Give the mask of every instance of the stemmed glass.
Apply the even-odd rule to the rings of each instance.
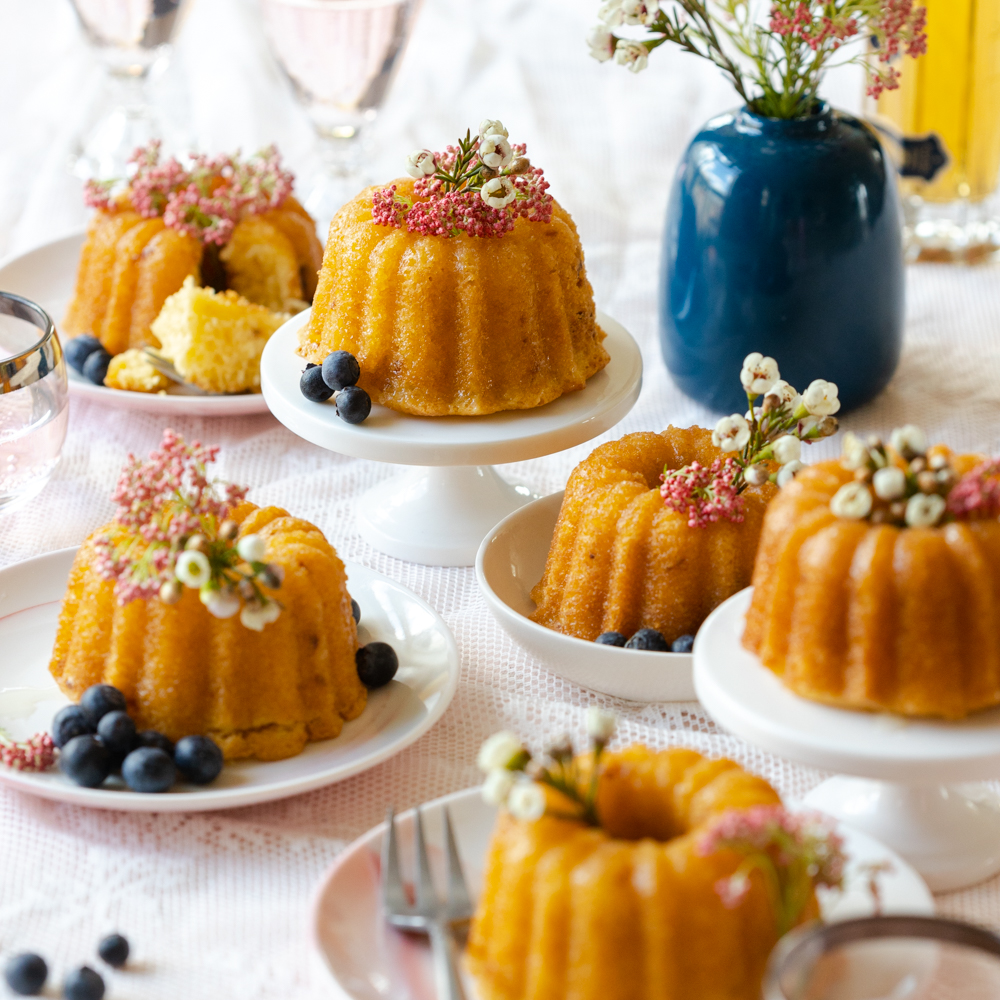
[[[172,42],[181,23],[187,0],[71,0],[86,37],[104,65],[112,91],[113,110],[79,140],[75,170],[78,176],[103,178],[124,175],[128,158],[137,146],[144,145],[154,138],[162,138],[163,122],[148,98],[147,85],[153,67],[163,67],[169,56]]]
[[[0,514],[26,503],[40,492],[56,468],[66,433],[68,417],[68,385],[66,368],[60,343],[53,322],[46,312],[31,301],[10,293],[0,292]]]
[[[291,83],[317,134],[323,168],[320,178],[306,198],[305,206],[324,228],[337,209],[366,184],[359,140],[363,129],[373,121],[384,102],[415,22],[420,0],[261,0],[265,30],[274,55]]]

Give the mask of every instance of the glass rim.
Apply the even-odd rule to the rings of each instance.
[[[45,377],[55,369],[61,359],[62,354],[55,325],[48,313],[36,303],[15,293],[0,291],[0,315],[7,315],[29,323],[40,329],[42,333],[38,340],[20,352],[0,357],[0,395],[23,388]]]
[[[896,938],[917,938],[963,945],[1000,957],[1000,936],[985,928],[956,920],[938,917],[898,915],[865,917],[828,924],[814,922],[792,931],[778,942],[769,960],[763,985],[763,997],[767,1000],[790,1000],[780,985],[780,978],[789,962],[805,949],[818,949],[818,954],[823,954],[837,947],[861,941]]]

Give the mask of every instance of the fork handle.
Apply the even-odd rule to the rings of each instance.
[[[467,1000],[459,972],[456,942],[448,926],[442,921],[432,921],[429,925],[429,936],[433,954],[436,987],[438,1000]]]

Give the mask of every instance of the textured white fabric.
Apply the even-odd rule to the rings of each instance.
[[[438,608],[455,634],[462,656],[462,685],[440,724],[413,747],[371,771],[335,786],[273,805],[208,815],[140,816],[52,804],[0,789],[0,953],[31,947],[47,954],[57,972],[92,955],[99,933],[117,927],[133,939],[138,965],[113,977],[115,998],[319,998],[332,992],[308,945],[309,899],[323,871],[346,842],[380,820],[389,801],[401,808],[476,783],[475,754],[482,739],[501,727],[513,728],[534,744],[565,728],[583,736],[583,707],[608,704],[622,715],[620,737],[659,746],[675,742],[731,756],[774,781],[786,796],[804,795],[822,776],[765,754],[721,732],[695,704],[632,705],[593,695],[555,676],[513,644],[493,622],[469,569],[430,568],[393,560],[364,545],[354,528],[353,499],[396,469],[320,451],[296,438],[269,416],[249,419],[177,421],[178,432],[222,445],[221,474],[252,486],[252,500],[282,505],[320,525],[343,555],[395,577]],[[439,147],[486,116],[500,117],[528,148],[579,225],[599,306],[628,326],[642,347],[646,373],[640,403],[606,439],[631,431],[707,422],[709,415],[677,392],[665,371],[655,340],[655,293],[661,223],[671,172],[687,137],[708,116],[736,102],[714,70],[676,53],[656,52],[651,69],[638,77],[588,59],[582,40],[594,4],[579,0],[428,0],[377,134],[373,175],[394,177],[411,147]],[[79,185],[67,173],[69,141],[100,86],[100,75],[77,30],[67,0],[0,1],[0,254],[22,251],[83,224]],[[853,430],[884,432],[912,420],[959,448],[1000,450],[1000,271],[925,267],[910,269],[907,343],[898,375],[879,401],[844,421]],[[311,133],[270,57],[251,0],[195,0],[172,67],[157,85],[162,100],[205,149],[253,148],[276,139],[296,168],[309,169]],[[159,441],[162,420],[73,401],[63,463],[33,507],[0,520],[0,566],[78,542],[109,515],[109,492],[126,451],[145,453]],[[542,492],[556,491],[593,444],[502,470]],[[1000,879],[941,899],[940,910],[1000,927]],[[831,81],[830,96],[840,105],[857,106],[858,78],[847,73]],[[829,454],[829,441],[807,457]]]

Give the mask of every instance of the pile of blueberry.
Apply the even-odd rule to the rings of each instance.
[[[134,722],[127,714],[125,696],[112,685],[97,684],[85,691],[78,705],[66,706],[55,715],[52,728],[53,743],[60,749],[59,767],[68,778],[80,786],[97,788],[118,768],[127,787],[137,792],[159,793],[168,791],[180,775],[186,781],[203,785],[212,782],[223,769],[223,755],[217,744],[209,737],[198,735],[186,736],[174,745],[170,739],[155,730],[137,731]]]
[[[368,689],[375,689],[383,686],[393,679],[398,669],[398,657],[391,645],[380,641],[373,641],[359,648],[356,653],[356,665],[359,678]],[[360,623],[361,611],[357,601],[351,598],[352,613],[356,623]]]
[[[67,341],[64,346],[64,353],[68,364],[90,381],[98,385],[103,385],[112,356],[101,344],[97,338],[90,335],[82,335]]]
[[[356,385],[361,373],[359,363],[351,353],[343,350],[337,350],[328,355],[322,365],[308,364],[300,379],[300,391],[309,400],[322,403],[334,397],[337,415],[348,423],[359,424],[369,416],[371,409],[371,399],[367,392]]]
[[[4,978],[11,991],[20,996],[32,996],[41,994],[48,977],[48,965],[38,954],[25,953],[14,956],[7,961],[4,967]],[[102,1000],[105,992],[104,980],[99,973],[85,965],[70,972],[63,983],[63,997],[67,1000]],[[116,932],[102,939],[98,947],[98,954],[103,961],[114,968],[121,968],[126,964],[130,950],[128,940]]]
[[[652,628],[643,628],[635,632],[630,639],[622,634],[614,631],[603,633],[596,638],[595,643],[640,650],[680,653],[690,653],[694,643],[694,636],[688,634],[679,637],[669,644],[662,633]]]

